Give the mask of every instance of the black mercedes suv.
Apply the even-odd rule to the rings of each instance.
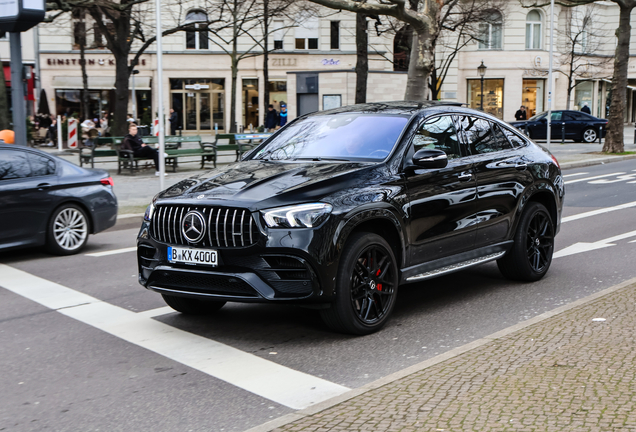
[[[147,209],[138,238],[139,281],[144,287],[162,294],[168,305],[185,314],[212,313],[228,301],[293,303],[319,309],[326,324],[335,331],[366,335],[383,327],[392,311],[400,285],[420,281],[495,260],[504,276],[519,281],[536,281],[549,270],[563,205],[564,185],[557,159],[507,124],[487,114],[449,103],[390,102],[350,106],[303,116],[285,126],[235,164],[186,179],[157,195]]]

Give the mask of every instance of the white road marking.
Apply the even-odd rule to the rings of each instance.
[[[636,231],[629,232],[591,243],[580,242],[565,248],[553,254],[553,258],[557,258],[594,250],[608,247],[615,246],[614,242],[627,238],[636,236]]]
[[[302,409],[346,392],[348,388],[286,367],[212,340],[180,330],[145,316],[113,305],[79,292],[0,263],[0,285],[6,289],[69,317],[207,374],[262,397],[294,409]]]
[[[608,184],[615,183],[623,181],[625,181],[629,183],[633,183],[633,181],[636,177],[636,174],[626,174],[624,175],[620,175],[615,179],[601,179],[590,181],[589,184]]]
[[[99,257],[117,254],[135,251],[137,250],[137,249],[136,245],[135,247],[131,247],[112,250],[100,252],[84,254],[87,256],[95,257]]]
[[[564,178],[577,176],[590,174],[586,172],[584,173],[578,173],[568,174],[561,176]]]
[[[571,184],[579,182],[583,182],[608,177],[622,175],[626,173],[624,172],[616,172],[618,173],[613,173],[601,175],[594,176],[580,179],[576,179],[563,182],[567,185],[567,184]]]
[[[561,222],[564,223],[572,221],[597,215],[615,211],[629,208],[636,207],[636,201],[627,203],[611,207],[603,208],[574,215],[562,218]]]
[[[140,312],[137,313],[137,315],[142,316],[149,318],[152,318],[170,313],[175,313],[176,311],[170,307],[168,306],[163,306],[165,307],[161,307],[153,309]]]

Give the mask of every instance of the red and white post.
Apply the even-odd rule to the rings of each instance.
[[[77,148],[78,144],[78,121],[73,118],[68,118],[68,148]],[[57,126],[61,128],[61,125]]]

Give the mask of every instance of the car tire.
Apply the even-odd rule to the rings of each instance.
[[[168,306],[181,313],[189,315],[205,315],[219,310],[225,305],[226,301],[214,301],[174,296],[173,295],[161,294],[164,300]]]
[[[592,143],[598,140],[598,135],[597,131],[593,128],[587,127],[589,128],[584,129],[582,133],[582,138],[583,142],[588,143]]]
[[[364,335],[372,333],[383,327],[389,318],[395,304],[399,281],[397,264],[393,250],[386,240],[377,234],[365,232],[354,233],[348,240],[341,255],[336,282],[335,300],[328,309],[321,310],[321,316],[326,325],[333,330],[338,332],[357,335]]]
[[[554,225],[551,217],[545,206],[536,202],[530,202],[521,217],[514,238],[514,243],[510,251],[503,257],[496,262],[502,274],[509,279],[519,281],[536,281],[542,278],[547,272],[551,264],[554,247]]]
[[[89,220],[84,210],[75,204],[66,204],[56,209],[50,218],[47,230],[47,240],[46,245],[49,252],[58,255],[70,255],[79,253],[85,246],[87,242],[90,230]]]

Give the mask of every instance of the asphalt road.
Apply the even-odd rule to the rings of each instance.
[[[565,220],[556,241],[557,255],[546,278],[532,285],[505,281],[493,263],[422,283],[401,287],[393,318],[381,332],[367,337],[349,337],[328,332],[315,311],[292,307],[261,305],[229,304],[213,316],[192,318],[168,311],[159,295],[145,290],[137,284],[135,252],[127,251],[98,256],[88,255],[134,247],[138,221],[123,218],[114,229],[92,237],[84,254],[71,257],[52,257],[37,249],[0,254],[0,424],[0,431],[217,431],[244,430],[349,389],[356,388],[461,345],[636,276],[633,260],[636,242],[636,162],[628,161],[566,171]],[[303,387],[303,380],[316,387]]]

